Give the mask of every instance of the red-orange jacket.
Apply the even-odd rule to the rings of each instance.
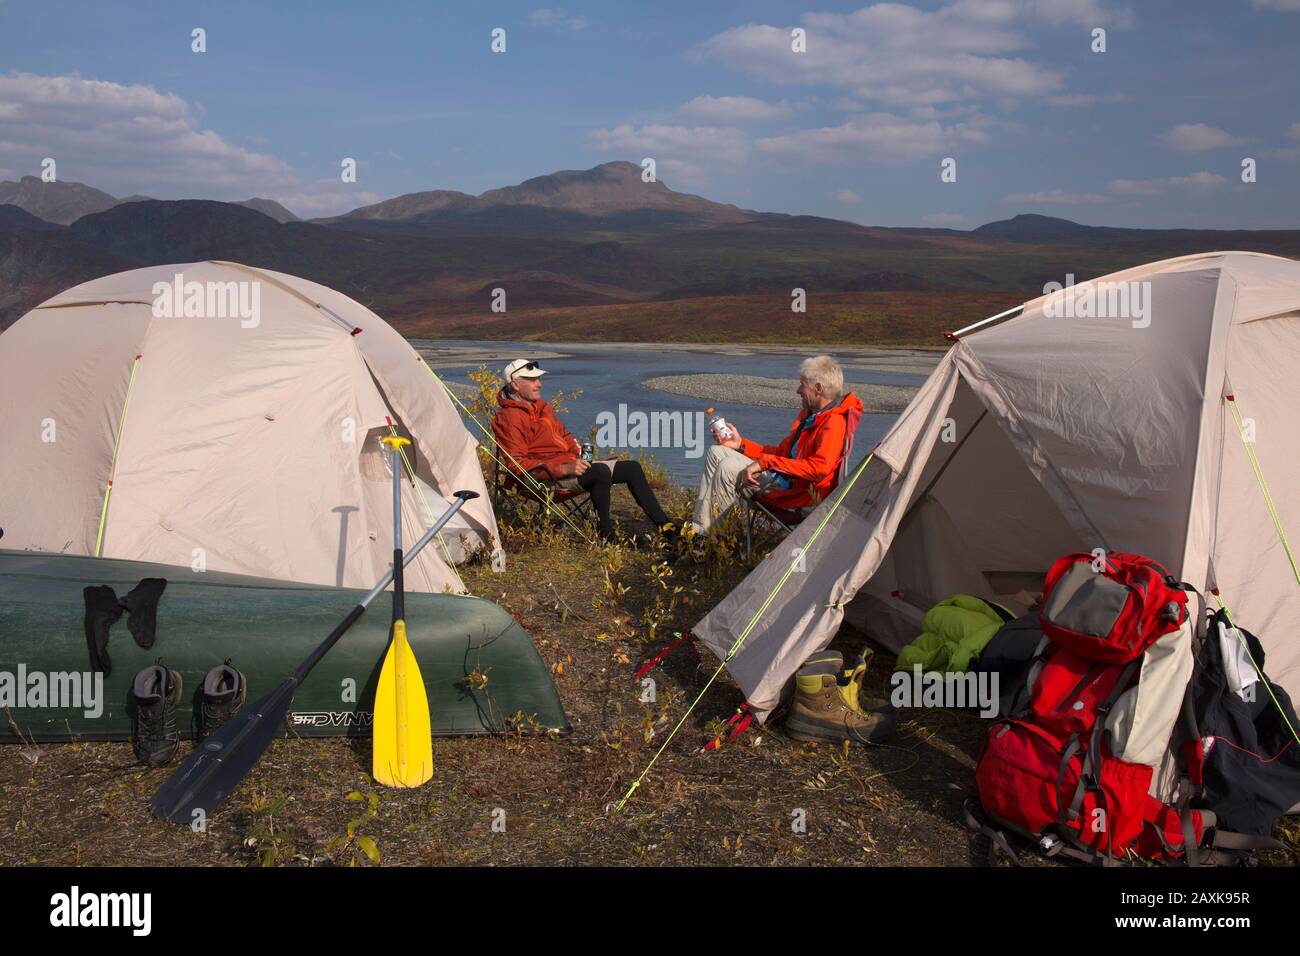
[[[862,402],[853,393],[846,393],[838,403],[818,414],[812,425],[799,436],[795,458],[788,457],[790,448],[800,423],[805,416],[802,410],[795,420],[787,437],[777,446],[761,445],[748,439],[743,439],[742,453],[758,462],[762,469],[776,471],[792,479],[790,489],[771,492],[763,497],[763,501],[777,507],[791,509],[805,507],[823,499],[834,490],[838,482],[839,467],[845,448],[846,437],[856,426],[863,412]]]
[[[551,467],[574,461],[580,456],[580,445],[575,437],[567,430],[546,401],[527,402],[503,388],[496,397],[500,407],[492,421],[493,432],[499,445],[507,454],[502,456],[502,462],[512,471],[517,470],[516,465],[542,479],[560,477]]]

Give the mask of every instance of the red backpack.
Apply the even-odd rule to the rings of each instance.
[[[1137,554],[1072,553],[1054,563],[1047,576],[1040,619],[1044,636],[1026,681],[1027,702],[991,728],[975,774],[983,812],[997,825],[1037,841],[1041,851],[1093,862],[1115,862],[1127,855],[1165,859],[1197,858],[1197,848],[1214,822],[1211,812],[1188,808],[1196,787],[1189,781],[1179,728],[1185,694],[1192,674],[1195,621],[1188,615],[1187,592],[1156,563]],[[1006,847],[1002,834],[982,828]]]

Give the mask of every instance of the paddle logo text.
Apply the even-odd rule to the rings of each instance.
[[[1000,696],[999,689],[999,675],[995,672],[970,672],[956,673],[924,672],[921,664],[915,664],[911,671],[900,670],[893,673],[890,679],[891,690],[890,701],[895,708],[977,708],[981,717],[990,718],[997,716]]]
[[[260,299],[261,283],[257,281],[186,281],[183,273],[176,273],[171,282],[160,281],[154,283],[151,290],[154,297],[152,306],[153,316],[157,318],[193,318],[238,319],[242,328],[256,328],[260,323]]]
[[[648,412],[630,409],[626,403],[620,403],[616,411],[601,411],[596,416],[596,444],[602,448],[642,449],[647,448],[684,448],[686,458],[698,458],[703,455],[705,443],[705,417],[703,412],[660,411]]]
[[[77,885],[73,885],[68,893],[55,893],[51,900],[50,926],[61,928],[96,927],[130,927],[134,936],[148,936],[151,931],[151,894],[147,892],[124,893],[83,893]]]
[[[82,709],[84,717],[91,719],[100,717],[103,712],[103,674],[99,672],[49,672],[27,669],[26,664],[19,664],[16,671],[0,671],[0,708]]]
[[[1132,328],[1147,328],[1151,321],[1151,283],[1147,281],[1113,282],[1104,280],[1076,285],[1074,274],[1068,273],[1064,285],[1054,281],[1043,285],[1043,294],[1048,297],[1043,303],[1043,316],[1050,318],[1113,318],[1130,320]]]

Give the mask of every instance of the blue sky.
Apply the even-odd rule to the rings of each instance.
[[[869,224],[972,227],[1020,212],[1038,212],[1095,224],[1180,227],[1296,228],[1300,199],[1300,0],[1131,0],[963,0],[904,4],[731,2],[633,4],[431,3],[18,3],[0,0],[0,179],[38,173],[42,157],[56,158],[60,179],[84,181],[120,196],[141,193],[160,198],[277,198],[303,216],[327,215],[405,192],[443,188],[475,193],[558,170],[653,156],[668,186],[754,209],[832,216]],[[356,184],[339,181],[344,156],[360,162]],[[1258,163],[1258,182],[1241,183],[1241,161],[1248,156]],[[940,182],[940,162],[957,160],[957,182]],[[191,30],[206,29],[207,53],[191,52]],[[491,53],[491,30],[506,29],[506,53]],[[807,52],[789,50],[793,28],[807,31]],[[1091,52],[1093,29],[1106,29],[1106,53]]]

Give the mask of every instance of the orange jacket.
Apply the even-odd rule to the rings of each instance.
[[[560,477],[549,467],[574,461],[579,457],[581,448],[576,438],[567,430],[546,401],[527,402],[503,388],[498,394],[497,400],[500,407],[492,421],[493,432],[499,445],[506,453],[501,461],[510,471],[517,471],[517,465],[543,479]]]
[[[742,453],[758,462],[762,469],[776,471],[792,479],[790,489],[771,492],[763,497],[763,501],[777,507],[791,509],[807,506],[823,499],[833,491],[838,483],[839,467],[845,448],[846,437],[856,426],[863,412],[862,402],[853,393],[846,393],[837,404],[818,414],[812,425],[799,436],[795,458],[788,457],[790,448],[800,423],[805,416],[802,412],[797,416],[787,437],[777,446],[765,446],[743,438]]]

